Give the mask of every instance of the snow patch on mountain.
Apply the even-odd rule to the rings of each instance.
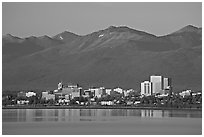
[[[102,34],[98,36],[99,38],[104,36],[104,34]]]
[[[64,37],[60,36],[60,39],[63,40],[63,38]]]

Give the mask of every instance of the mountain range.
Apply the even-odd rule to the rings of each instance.
[[[202,88],[202,28],[198,28],[192,25],[188,25],[173,33],[163,36],[157,36],[145,32],[132,29],[126,26],[111,26],[103,30],[100,30],[87,35],[82,36],[66,31],[63,32],[52,37],[46,36],[21,38],[7,34],[2,37],[2,86],[3,90],[44,90],[48,89],[52,90],[57,88],[57,83],[62,80],[65,83],[77,83],[85,88],[92,86],[104,86],[108,88],[120,87],[125,88],[132,88],[140,91],[140,83],[145,80],[149,80],[149,75],[161,75],[172,78],[172,83],[174,91],[186,89],[201,90]]]

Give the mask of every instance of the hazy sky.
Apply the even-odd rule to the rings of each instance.
[[[139,3],[137,2],[131,3],[66,3],[7,3],[4,2],[2,5],[2,27],[3,35],[9,33],[16,36],[23,37],[27,37],[32,35],[36,36],[40,36],[44,35],[53,36],[66,30],[80,35],[83,35],[106,28],[112,25],[116,26],[123,25],[139,30],[145,31],[157,35],[164,35],[175,31],[185,26],[190,24],[198,27],[202,27],[202,3],[176,3],[160,3],[156,2],[152,3]]]

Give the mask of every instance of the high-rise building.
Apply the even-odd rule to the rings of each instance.
[[[152,83],[148,81],[145,81],[141,83],[141,95],[146,95],[144,96],[152,95]]]
[[[164,78],[163,81],[164,85],[163,83],[163,92],[164,90],[163,94],[167,94],[171,95],[172,93],[172,85],[171,78]]]
[[[171,79],[169,78],[164,78],[163,81],[164,79],[163,84],[163,89],[169,89],[167,88],[171,87]]]
[[[154,94],[162,92],[163,88],[163,77],[161,76],[150,76],[150,82],[152,82],[152,93]]]

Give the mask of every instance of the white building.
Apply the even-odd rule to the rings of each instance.
[[[152,82],[146,81],[145,81],[141,83],[141,95],[143,95],[147,96],[152,95]]]
[[[54,93],[59,91],[57,90],[57,88],[55,91],[54,89]]]
[[[161,76],[150,76],[150,82],[152,82],[152,93],[154,94],[162,92],[163,88],[163,77]]]
[[[36,96],[36,93],[34,92],[27,92],[26,95],[26,97]]]
[[[112,101],[101,101],[101,105],[106,105],[111,106],[109,105],[114,105],[114,102]]]
[[[186,96],[190,96],[190,95],[192,91],[190,90],[184,90],[186,91],[182,91],[182,92],[178,94],[183,97]]]
[[[123,90],[124,97],[128,96],[129,94],[128,90]]]
[[[17,104],[21,105],[28,104],[30,102],[27,100],[17,100]]]
[[[111,93],[112,89],[105,89],[106,94],[111,95]]]
[[[123,93],[123,89],[118,87],[118,88],[113,89],[113,91],[117,92],[121,94]]]
[[[203,94],[200,92],[195,92],[191,94],[194,96]]]
[[[78,88],[78,85],[76,84],[68,83],[67,87],[68,85],[68,88],[73,88],[71,89],[75,88]]]

